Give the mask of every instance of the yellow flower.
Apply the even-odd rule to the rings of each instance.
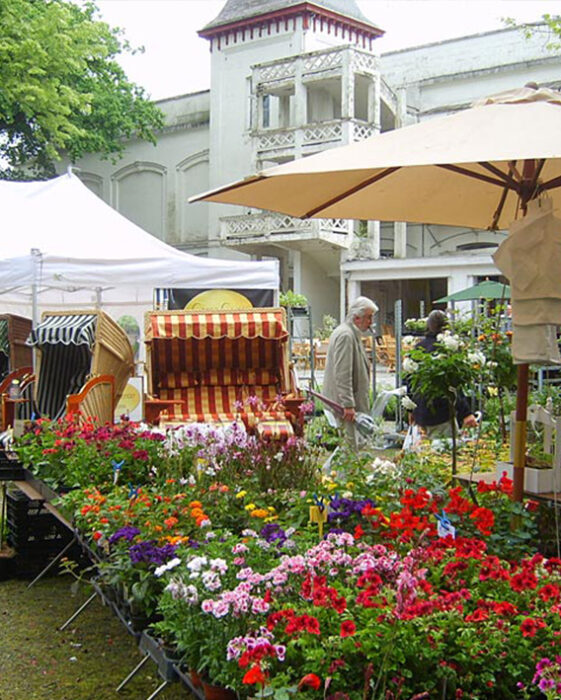
[[[245,510],[250,511],[251,511],[255,510],[256,506],[256,505],[252,503],[245,505]]]
[[[498,396],[498,387],[494,387],[490,386],[487,388],[489,396]]]
[[[243,491],[238,492],[235,497],[238,499],[240,499],[244,497],[247,493],[245,490],[241,490]]]
[[[268,509],[269,512],[271,513],[275,513],[275,509],[276,510],[273,506],[269,506]]]

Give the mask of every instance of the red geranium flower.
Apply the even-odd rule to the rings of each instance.
[[[347,620],[342,622],[340,630],[340,636],[343,637],[353,636],[356,631],[356,627],[355,623],[351,620]]]
[[[526,618],[520,626],[520,628],[524,637],[534,637],[538,630],[546,627],[546,623],[542,619]]]
[[[254,664],[245,674],[242,680],[243,684],[257,684],[264,685],[266,682],[266,676],[257,664]]]
[[[299,690],[305,687],[309,687],[315,690],[319,689],[321,685],[321,680],[317,675],[313,673],[309,673],[302,677],[302,678],[298,684],[298,688]]]

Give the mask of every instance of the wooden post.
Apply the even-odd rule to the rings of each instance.
[[[522,364],[517,366],[517,390],[514,435],[513,478],[513,500],[520,502],[523,498],[526,444],[527,424],[528,386],[529,364]]]

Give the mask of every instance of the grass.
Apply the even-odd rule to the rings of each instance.
[[[81,586],[77,592],[73,591],[74,580],[68,575],[43,578],[28,589],[28,581],[14,579],[0,582],[0,700],[114,700],[118,699],[139,700],[148,698],[162,682],[154,663],[149,660],[120,693],[114,690],[142,658],[134,638],[128,634],[116,617],[97,598],[62,632],[57,630],[92,593],[87,586]],[[156,696],[161,700],[185,700],[193,697],[180,683],[173,683]]]

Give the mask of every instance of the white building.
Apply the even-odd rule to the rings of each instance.
[[[375,39],[384,32],[360,12],[354,0],[228,0],[217,18],[198,33],[210,43],[211,90],[159,101],[167,123],[156,145],[131,141],[122,160],[116,164],[89,156],[77,163],[79,176],[106,201],[147,230],[178,248],[216,257],[278,257],[283,288],[305,293],[311,303],[316,324],[326,312],[338,317],[349,299],[363,292],[381,305],[381,322],[391,322],[395,299],[403,299],[405,316],[418,316],[421,300],[427,310],[434,299],[467,286],[485,276],[498,275],[490,255],[505,233],[427,225],[329,220],[297,220],[277,214],[222,205],[187,202],[189,196],[234,181],[263,167],[362,139],[390,129],[469,106],[474,99],[533,81],[553,88],[560,83],[561,59],[548,50],[541,36],[526,40],[517,29],[507,29],[421,46],[376,56]]]

